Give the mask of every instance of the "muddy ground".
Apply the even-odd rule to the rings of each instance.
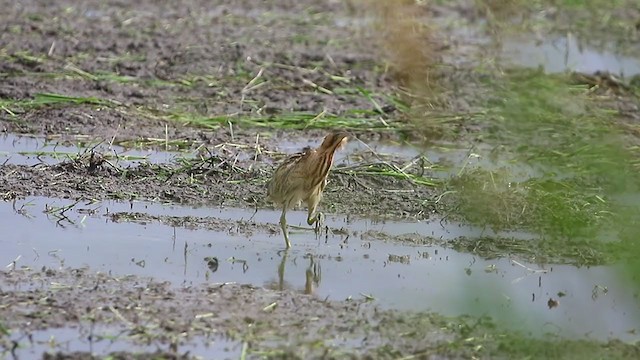
[[[5,180],[0,186],[0,192],[6,200],[30,195],[89,200],[119,199],[124,200],[148,200],[196,205],[272,208],[266,199],[266,185],[275,167],[261,158],[256,161],[237,161],[234,154],[226,156],[214,155],[190,160],[182,164],[143,164],[130,167],[119,167],[104,159],[89,155],[77,160],[69,160],[58,164],[30,166],[6,164],[0,168],[0,175]],[[428,218],[434,209],[421,199],[430,199],[433,195],[427,187],[416,185],[405,179],[376,176],[365,176],[341,172],[339,166],[330,178],[331,185],[324,194],[327,202],[332,204],[332,212],[391,217],[405,217]]]
[[[356,109],[375,110],[372,102],[352,91],[357,86],[379,93],[389,88],[391,80],[383,71],[373,42],[362,41],[371,37],[349,25],[353,10],[341,2],[169,2],[161,5],[148,1],[129,4],[118,2],[59,2],[47,4],[35,2],[3,3],[1,44],[2,50],[0,98],[16,101],[0,113],[0,132],[41,136],[66,144],[103,142],[94,155],[87,153],[79,159],[35,166],[5,164],[0,167],[0,192],[6,201],[31,195],[76,199],[139,199],[209,206],[269,207],[265,200],[265,184],[274,166],[283,156],[279,151],[279,140],[321,139],[326,131],[310,129],[296,132],[230,125],[226,122],[206,127],[192,125],[187,116],[214,117],[260,116],[293,112],[343,114]],[[99,324],[126,331],[121,340],[126,344],[157,344],[159,351],[111,353],[114,358],[190,358],[188,351],[180,351],[182,342],[229,338],[247,345],[249,355],[282,358],[336,357],[395,357],[406,354],[464,357],[473,353],[473,348],[447,351],[446,342],[457,333],[439,330],[439,325],[425,317],[414,340],[395,337],[416,327],[414,322],[389,320],[393,313],[380,311],[362,301],[328,302],[295,293],[277,292],[240,285],[179,289],[145,279],[119,279],[85,270],[4,271],[1,276],[2,327],[11,330],[13,338],[3,337],[4,355],[9,357],[32,331]],[[431,198],[429,189],[401,179],[357,176],[336,172],[324,197],[332,212],[401,217],[428,217],[432,210],[418,199]],[[162,147],[164,141],[180,140],[178,148],[193,150],[200,146],[199,155],[185,163],[149,164],[122,166],[98,156],[106,143]],[[65,102],[40,107],[25,103],[43,92],[91,99],[82,103]],[[319,87],[335,90],[336,82],[331,76],[340,76],[350,89],[338,97],[315,90]],[[88,358],[88,353],[69,353],[54,346],[43,358]],[[398,138],[385,132],[358,131],[362,139]],[[113,221],[144,220],[145,214],[112,214]],[[199,224],[188,219],[148,219],[193,227]],[[225,143],[247,145],[247,149],[230,146],[228,151],[215,146]],[[251,80],[259,74],[263,85],[251,88]],[[395,108],[379,98],[379,104],[392,114]]]
[[[511,358],[503,353],[509,348],[509,334],[491,335],[485,332],[492,327],[489,320],[460,318],[453,321],[431,314],[384,311],[366,300],[327,301],[287,291],[274,291],[237,284],[215,284],[198,287],[178,288],[149,279],[132,277],[117,277],[84,269],[56,270],[44,268],[40,270],[17,270],[0,273],[0,311],[5,329],[12,329],[12,340],[5,337],[0,341],[8,355],[17,352],[17,345],[36,341],[29,335],[40,330],[67,328],[85,337],[88,344],[115,339],[130,346],[151,345],[158,350],[151,352],[113,352],[110,358],[125,359],[168,358],[192,358],[188,349],[194,341],[214,346],[218,342],[240,343],[252,357],[280,358],[285,359],[330,358],[396,359],[411,354],[409,358]],[[585,353],[587,342],[576,342],[563,346],[536,350],[539,356],[566,357]],[[593,351],[602,354],[633,357],[640,355],[639,348],[616,342],[597,346]],[[52,351],[44,354],[44,359],[83,359],[92,357],[88,352],[64,353],[62,344],[51,342]],[[219,349],[215,359],[230,356]],[[464,346],[452,345],[462,340]]]
[[[277,152],[279,140],[315,139],[319,142],[327,131],[315,130],[296,132],[237,126],[234,130],[224,122],[212,130],[169,119],[177,112],[205,117],[228,116],[231,123],[238,114],[245,116],[291,112],[329,113],[339,115],[358,109],[374,110],[372,103],[365,98],[348,93],[338,97],[313,90],[315,86],[334,87],[329,75],[344,77],[350,88],[362,87],[376,93],[390,89],[389,75],[380,72],[379,54],[367,35],[348,26],[328,26],[350,20],[350,9],[340,2],[239,4],[231,1],[214,5],[204,2],[168,3],[157,9],[156,3],[142,2],[132,7],[94,2],[44,5],[35,3],[7,4],[2,38],[4,57],[0,71],[4,78],[0,86],[0,98],[21,100],[30,99],[43,92],[105,100],[106,104],[63,104],[32,108],[16,106],[0,115],[0,129],[5,132],[43,136],[67,143],[99,141],[129,144],[152,139],[178,139],[181,143],[208,146],[202,162],[195,169],[176,168],[175,164],[145,165],[129,169],[116,168],[106,164],[72,163],[32,167],[6,165],[0,169],[3,180],[0,190],[4,198],[31,195],[71,198],[106,199],[147,199],[195,204],[265,207],[265,184],[280,156],[268,155]],[[413,187],[406,181],[357,178],[347,175],[334,175],[326,196],[337,212],[351,211],[360,214],[427,217],[432,210],[420,200],[433,196],[423,187]],[[132,77],[136,81],[101,80],[70,69],[77,69],[88,74],[105,74]],[[354,134],[364,139],[398,138],[386,132],[361,131]],[[265,85],[246,92],[247,84],[262,70]],[[215,146],[226,143],[246,145],[248,149],[221,150]],[[300,13],[308,14],[310,23],[292,20]],[[381,100],[380,106],[393,112],[393,107]],[[253,161],[237,161],[237,155],[244,155]],[[416,192],[397,193],[397,189],[412,189]],[[262,156],[253,157],[257,149]]]
[[[435,354],[446,356],[447,350],[439,351],[440,345],[444,346],[456,336],[455,331],[442,331],[437,328],[446,324],[440,319],[427,317],[394,321],[392,312],[378,310],[364,299],[341,302],[328,302],[286,291],[278,292],[236,284],[220,284],[204,287],[177,289],[166,283],[158,283],[150,279],[118,278],[104,274],[96,274],[86,269],[63,271],[44,269],[40,271],[19,271],[3,273],[1,279],[3,306],[1,310],[5,326],[26,335],[31,331],[62,327],[75,327],[82,323],[107,325],[115,333],[123,330],[122,341],[133,343],[155,343],[171,357],[189,358],[188,351],[180,351],[184,344],[205,339],[212,341],[245,339],[253,352],[263,352],[277,358],[344,357],[381,357],[391,358],[410,353]],[[342,354],[341,344],[354,344],[353,355]],[[83,354],[71,354],[52,358],[82,358]],[[419,331],[411,336],[413,341],[404,336],[413,329]],[[51,281],[64,285],[52,288]],[[469,348],[464,356],[471,356],[473,349]],[[418,320],[421,326],[411,323]],[[456,357],[464,354],[456,352]]]
[[[330,114],[338,118],[380,120],[377,131],[346,124],[359,139],[397,141],[420,138],[418,130],[392,132],[393,123],[405,123],[394,102],[381,94],[395,93],[397,76],[382,61],[383,54],[372,27],[358,21],[365,13],[351,2],[325,1],[149,1],[3,2],[0,17],[0,132],[49,138],[64,144],[98,144],[95,154],[88,152],[75,159],[33,166],[6,163],[0,166],[0,195],[6,202],[32,195],[79,200],[146,200],[194,205],[268,208],[265,185],[275,165],[283,158],[279,141],[320,141],[326,130],[289,122],[293,131],[269,125],[273,114]],[[13,337],[0,336],[5,357],[15,353],[15,347],[34,331],[70,327],[75,329],[98,324],[124,333],[119,340],[127,344],[152,344],[158,351],[112,353],[113,358],[189,358],[188,343],[227,339],[245,348],[250,357],[287,358],[509,358],[513,351],[507,334],[487,335],[491,322],[460,319],[452,321],[428,314],[409,314],[380,310],[366,301],[323,301],[310,296],[233,284],[178,288],[149,279],[119,278],[85,269],[53,270],[8,270],[0,274],[0,331],[11,330]],[[325,212],[373,217],[427,219],[439,212],[437,190],[403,177],[386,177],[338,167],[331,175],[323,204]],[[108,144],[187,150],[184,161],[123,165],[101,155]],[[111,214],[113,221],[141,220],[166,222],[178,226],[215,228],[229,225],[182,218],[150,218],[144,214]],[[596,351],[636,357],[639,348],[614,342],[598,345]],[[473,111],[473,100],[451,92],[446,102],[454,112]],[[88,359],[89,353],[69,353],[55,346],[42,357],[50,359]],[[398,159],[371,157],[360,163],[381,170]],[[466,11],[455,6],[420,10],[433,16]],[[565,356],[584,344],[576,343],[571,346],[553,347],[547,355]],[[71,97],[55,103],[37,101],[43,92]],[[429,163],[407,169],[409,175],[429,174]],[[450,72],[452,81],[471,74],[462,70]],[[373,92],[374,102],[357,89]],[[460,128],[459,132],[474,132],[474,128]],[[251,233],[251,223],[242,228]],[[269,230],[280,231],[275,223]]]

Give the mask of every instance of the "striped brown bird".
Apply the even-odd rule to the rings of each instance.
[[[280,220],[280,224],[285,238],[286,248],[291,248],[287,230],[286,215],[287,210],[298,205],[302,202],[306,202],[308,210],[307,224],[311,225],[315,223],[317,229],[323,217],[321,212],[316,213],[316,209],[322,197],[322,193],[326,185],[329,172],[332,165],[335,151],[347,142],[347,133],[338,132],[327,135],[318,149],[305,148],[302,152],[291,155],[276,169],[268,187],[267,196],[274,202],[282,207],[282,212]]]

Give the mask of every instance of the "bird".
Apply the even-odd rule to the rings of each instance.
[[[297,153],[288,156],[275,170],[268,184],[267,197],[277,205],[282,206],[282,213],[280,219],[280,223],[284,236],[287,250],[291,247],[287,229],[286,214],[287,210],[303,202],[307,204],[308,212],[307,221],[308,225],[316,224],[316,231],[325,216],[320,212],[315,213],[327,183],[327,177],[331,168],[335,151],[345,145],[348,139],[347,132],[337,131],[325,136],[321,145],[315,149],[308,147]]]

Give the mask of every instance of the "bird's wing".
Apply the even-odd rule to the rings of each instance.
[[[303,153],[297,153],[290,156],[283,161],[275,171],[268,187],[268,195],[273,198],[279,199],[280,198],[284,199],[293,194],[304,185],[304,174],[303,170],[300,166],[300,162],[304,161],[304,159],[310,155],[307,151]]]

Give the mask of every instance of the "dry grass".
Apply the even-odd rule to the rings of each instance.
[[[398,84],[413,91],[420,89],[429,88],[433,85],[431,79],[432,69],[436,62],[437,57],[434,49],[435,45],[433,30],[428,24],[427,6],[417,4],[411,0],[368,0],[369,7],[374,13],[376,17],[375,27],[377,32],[376,34],[385,55],[389,73]]]
[[[428,1],[400,0],[361,0],[357,3],[362,5],[366,14],[372,17],[374,21],[372,29],[376,43],[381,51],[385,65],[385,75],[395,83],[398,89],[399,98],[411,107],[411,111],[407,114],[410,122],[417,122],[424,135],[439,137],[444,131],[439,122],[429,120],[434,118],[431,114],[439,112],[442,106],[439,98],[445,91],[443,85],[439,83],[441,59],[440,52],[442,48],[438,42],[436,29],[431,25]]]
[[[526,2],[519,0],[476,0],[475,3],[476,7],[481,14],[489,19],[504,20],[522,13],[523,8],[526,6]]]

